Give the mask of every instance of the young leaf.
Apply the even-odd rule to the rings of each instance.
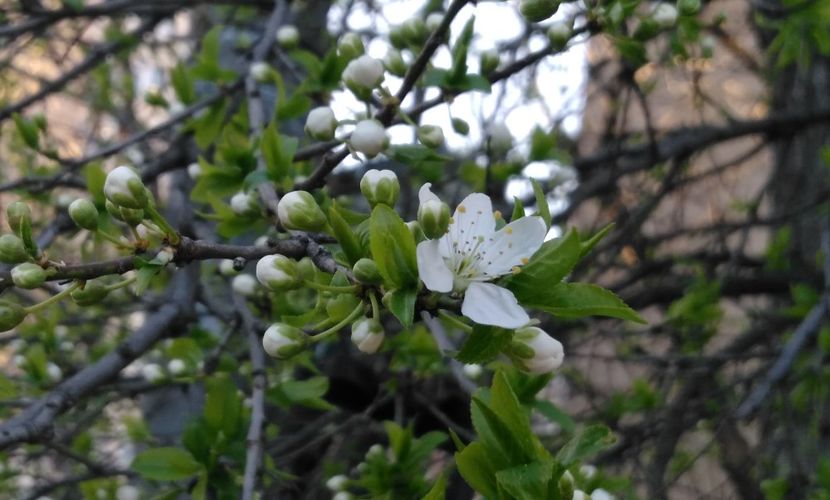
[[[131,469],[147,479],[162,481],[174,481],[188,478],[202,470],[202,465],[196,461],[190,453],[183,449],[170,447],[148,449],[138,454],[132,462]]]
[[[37,150],[39,146],[39,132],[35,123],[31,120],[24,118],[18,113],[14,113],[12,117],[17,130],[26,145],[33,149]]]
[[[241,422],[241,402],[237,392],[237,387],[229,377],[223,374],[219,374],[207,380],[207,394],[204,412],[205,421],[209,427],[215,431],[223,431],[226,436],[233,435]]]
[[[545,400],[535,400],[533,403],[533,408],[546,417],[549,421],[557,424],[565,431],[569,433],[573,432],[576,424],[572,418],[549,401]]]
[[[579,238],[575,231],[570,231],[561,238],[546,242],[532,258],[530,263],[521,268],[521,272],[512,276],[506,280],[505,286],[512,291],[520,303],[526,306],[532,302],[538,302],[537,298],[540,293],[560,282],[568,275],[579,260],[581,249]]]
[[[178,99],[185,105],[190,105],[196,101],[196,94],[194,82],[186,67],[181,62],[172,69],[170,74],[171,84]]]
[[[417,294],[417,289],[413,288],[400,289],[394,290],[390,293],[388,301],[389,310],[393,313],[403,326],[407,328],[412,325],[414,314],[414,310]]]
[[[604,227],[588,239],[581,242],[581,246],[580,259],[586,255],[614,228],[615,223],[610,223]]]
[[[552,220],[547,198],[539,182],[535,179],[531,179],[532,186],[534,191],[538,215],[545,221],[547,227],[550,228]]]
[[[364,256],[364,250],[357,236],[349,225],[341,215],[337,204],[333,203],[329,210],[329,222],[334,232],[336,238],[350,264],[354,264]]]
[[[370,221],[370,247],[375,261],[387,287],[391,289],[413,288],[418,283],[418,274],[414,239],[409,229],[394,210],[385,205],[379,204],[373,210]]]
[[[281,383],[269,390],[267,394],[268,399],[284,407],[289,408],[294,405],[299,405],[322,410],[331,410],[335,407],[323,399],[329,388],[329,380],[325,377],[319,376],[303,380],[289,380]]]
[[[494,410],[494,409],[477,396],[473,396],[473,420],[474,426],[481,440],[488,452],[502,458],[509,465],[516,465],[529,462],[535,459],[535,454],[518,441],[518,436],[513,433],[511,429]]]
[[[616,439],[608,428],[602,425],[593,425],[585,428],[570,440],[557,454],[556,458],[566,468],[579,461],[589,457],[606,447],[614,443]]]
[[[447,472],[441,473],[441,474],[427,494],[423,496],[421,500],[443,500],[446,498],[447,478]]]
[[[524,296],[518,299],[524,306],[544,311],[556,316],[567,318],[578,318],[588,316],[601,316],[612,317],[632,321],[637,323],[646,324],[645,320],[611,291],[592,284],[580,283],[558,283],[557,285],[539,289],[533,297]]]
[[[497,472],[496,477],[498,484],[502,487],[504,491],[517,500],[536,500],[544,498],[550,498],[548,495],[548,483],[553,475],[555,464],[553,461],[540,462],[537,461]]]
[[[514,221],[525,216],[524,206],[519,198],[514,197],[514,204],[513,211],[511,217],[511,221]]]
[[[455,459],[459,472],[466,482],[486,498],[499,498],[496,482],[496,469],[490,458],[492,457],[481,443],[476,441],[469,444],[462,451],[455,453]]]
[[[521,449],[523,456],[538,456],[542,458],[548,458],[549,456],[537,439],[531,429],[527,415],[521,406],[515,394],[511,388],[504,373],[500,371],[495,375],[490,393],[490,405],[493,410],[507,427],[511,433],[515,444]]]
[[[472,332],[467,337],[456,357],[460,362],[471,364],[481,364],[489,362],[493,359],[505,348],[512,338],[514,331],[486,325],[475,324]]]

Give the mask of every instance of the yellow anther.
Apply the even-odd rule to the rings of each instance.
[[[505,232],[508,234],[513,234],[513,229],[509,227],[507,227],[506,229],[505,227]]]
[[[519,274],[521,272],[521,268],[518,266],[513,266],[511,270],[514,275],[517,274]]]
[[[466,208],[462,205],[461,205],[457,207],[457,211],[460,213],[466,213]]]
[[[522,265],[523,264],[528,264],[529,260],[529,259],[525,257],[526,258],[521,258]]]
[[[495,212],[494,210],[494,217],[497,221],[498,220],[502,219],[502,214],[500,211],[496,210]]]

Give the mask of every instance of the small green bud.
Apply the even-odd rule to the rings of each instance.
[[[469,125],[465,120],[458,118],[452,118],[452,124],[453,130],[457,133],[465,136],[469,134],[470,129]]]
[[[314,263],[310,257],[304,257],[298,261],[298,268],[299,274],[303,280],[313,280],[316,276],[317,269]]]
[[[418,211],[418,222],[425,236],[430,239],[436,239],[441,237],[447,232],[449,224],[450,214],[449,208],[447,204],[436,199],[430,199],[420,204]]]
[[[308,337],[299,329],[283,323],[274,323],[265,332],[263,336],[263,347],[267,354],[278,359],[287,359],[296,355],[303,351],[309,343]]]
[[[413,221],[406,222],[406,225],[413,237],[416,243],[423,241],[426,237],[420,225],[417,220]]]
[[[480,72],[483,76],[491,73],[497,69],[500,63],[500,56],[497,50],[492,49],[490,50],[486,50],[481,53],[479,62],[480,66]]]
[[[420,142],[429,148],[436,149],[442,146],[445,140],[444,134],[442,128],[434,125],[425,125],[419,127],[417,131],[417,135]]]
[[[557,11],[560,4],[558,0],[522,0],[520,4],[520,12],[528,21],[535,22],[541,22],[553,16]]]
[[[5,234],[0,237],[0,262],[11,264],[15,264],[28,261],[30,257],[22,240],[17,236],[10,234]]]
[[[406,74],[408,67],[403,58],[400,51],[396,49],[390,49],[386,54],[383,60],[383,64],[390,73],[396,76],[402,77]]]
[[[357,261],[353,267],[353,273],[356,279],[361,283],[369,285],[377,285],[383,281],[376,263],[372,259],[366,258],[362,258]]]
[[[389,38],[390,42],[395,49],[402,50],[406,48],[408,44],[406,36],[404,32],[403,26],[396,26],[391,28],[389,34]]]
[[[430,33],[427,28],[424,20],[420,17],[413,17],[404,22],[401,28],[402,33],[407,42],[412,45],[419,46],[425,42]]]
[[[283,255],[267,255],[259,260],[256,266],[256,276],[260,283],[267,288],[273,291],[294,289],[299,287],[303,282],[302,278],[300,274],[297,262]]]
[[[361,352],[369,354],[374,354],[379,348],[384,340],[385,334],[384,330],[380,322],[374,319],[364,318],[355,322],[352,326],[351,340]]]
[[[144,211],[141,209],[132,209],[118,206],[108,200],[105,203],[105,207],[108,213],[114,218],[124,222],[132,226],[136,226],[144,220]]]
[[[352,32],[348,32],[341,36],[337,46],[338,55],[345,60],[352,60],[364,54],[365,48],[362,40],[359,34]]]
[[[566,470],[560,478],[558,486],[559,486],[560,498],[567,498],[569,499],[574,498],[574,494],[575,484],[573,476],[570,472]]]
[[[39,265],[32,263],[23,263],[14,267],[11,271],[12,280],[17,287],[28,289],[34,289],[39,287],[46,281],[47,275],[46,271]]]
[[[19,235],[24,224],[31,225],[31,212],[27,204],[23,202],[17,201],[8,205],[6,210],[7,220],[10,227],[15,234]]]
[[[71,299],[78,305],[83,307],[92,306],[100,303],[109,293],[105,285],[97,281],[87,281],[82,288],[77,289],[70,293]]]
[[[142,209],[147,207],[149,200],[146,188],[137,173],[129,167],[125,166],[119,166],[109,173],[106,178],[104,186],[104,193],[107,199],[117,206],[132,209]]]
[[[15,303],[4,300],[0,300],[0,332],[4,332],[13,329],[18,325],[26,318],[27,314],[23,307]]]
[[[647,41],[655,37],[660,31],[660,25],[654,20],[650,18],[642,19],[642,20],[635,30],[633,36],[634,39],[642,42]]]
[[[361,191],[372,208],[378,204],[384,204],[392,208],[399,197],[400,187],[398,179],[395,173],[387,169],[382,170],[370,169],[363,176],[360,182],[360,187]]]
[[[77,199],[71,203],[68,209],[68,213],[73,221],[78,227],[92,231],[96,231],[98,227],[98,212],[95,206],[90,200],[84,199]]]
[[[307,231],[314,232],[323,230],[327,226],[327,221],[326,217],[311,194],[305,191],[295,191],[285,194],[279,202],[277,209],[279,219],[283,226],[288,229]]]
[[[677,9],[681,15],[686,16],[691,16],[696,14],[700,11],[701,7],[701,0],[677,0]]]
[[[562,49],[566,46],[572,35],[572,28],[571,21],[564,21],[560,22],[556,22],[549,27],[547,33],[548,38],[554,48],[558,49]]]

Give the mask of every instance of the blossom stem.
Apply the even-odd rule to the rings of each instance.
[[[106,240],[114,244],[119,248],[123,249],[130,248],[130,246],[125,244],[120,240],[116,237],[99,228],[96,231],[97,234]]]
[[[56,294],[39,303],[33,305],[25,308],[24,309],[27,314],[33,313],[43,309],[54,303],[59,301],[68,295],[75,290],[80,287],[80,282],[76,281],[75,283]]]
[[[400,108],[398,108],[398,115],[403,121],[412,126],[417,128],[418,124],[414,122],[414,120],[405,112]]]
[[[310,342],[317,342],[324,339],[338,331],[348,324],[352,323],[355,320],[363,313],[364,305],[361,301],[348,316],[330,328],[320,333],[310,336]]]
[[[458,318],[448,313],[444,310],[439,310],[438,315],[443,319],[447,321],[457,328],[467,333],[472,333],[473,327],[465,323]]]
[[[137,280],[137,276],[133,276],[131,277],[116,283],[106,286],[105,289],[108,293],[109,292],[128,286]]]
[[[342,286],[321,284],[310,280],[306,280],[304,284],[309,287],[321,291],[337,293],[354,293],[359,289],[358,285],[346,285]]]
[[[151,220],[159,226],[166,235],[171,245],[176,246],[180,243],[180,237],[178,233],[155,208],[152,204],[148,204],[145,211]]]
[[[380,314],[379,307],[376,295],[374,291],[371,291],[369,294],[372,310],[372,316],[375,321],[380,321]]]

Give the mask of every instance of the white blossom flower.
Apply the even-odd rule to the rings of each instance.
[[[438,292],[465,292],[461,313],[477,323],[508,328],[517,328],[528,323],[530,318],[512,293],[507,289],[488,282],[510,273],[518,266],[527,263],[529,258],[542,246],[547,229],[543,220],[537,216],[523,217],[508,224],[499,231],[495,231],[496,221],[489,196],[479,193],[473,193],[465,198],[457,207],[446,234],[439,239],[422,241],[417,247],[417,260],[420,277],[428,289]],[[431,184],[427,183],[418,191],[421,204],[438,199],[430,190]]]
[[[361,352],[368,354],[374,354],[380,347],[385,337],[384,330],[378,321],[370,318],[365,318],[355,322],[352,326],[351,340]]]

